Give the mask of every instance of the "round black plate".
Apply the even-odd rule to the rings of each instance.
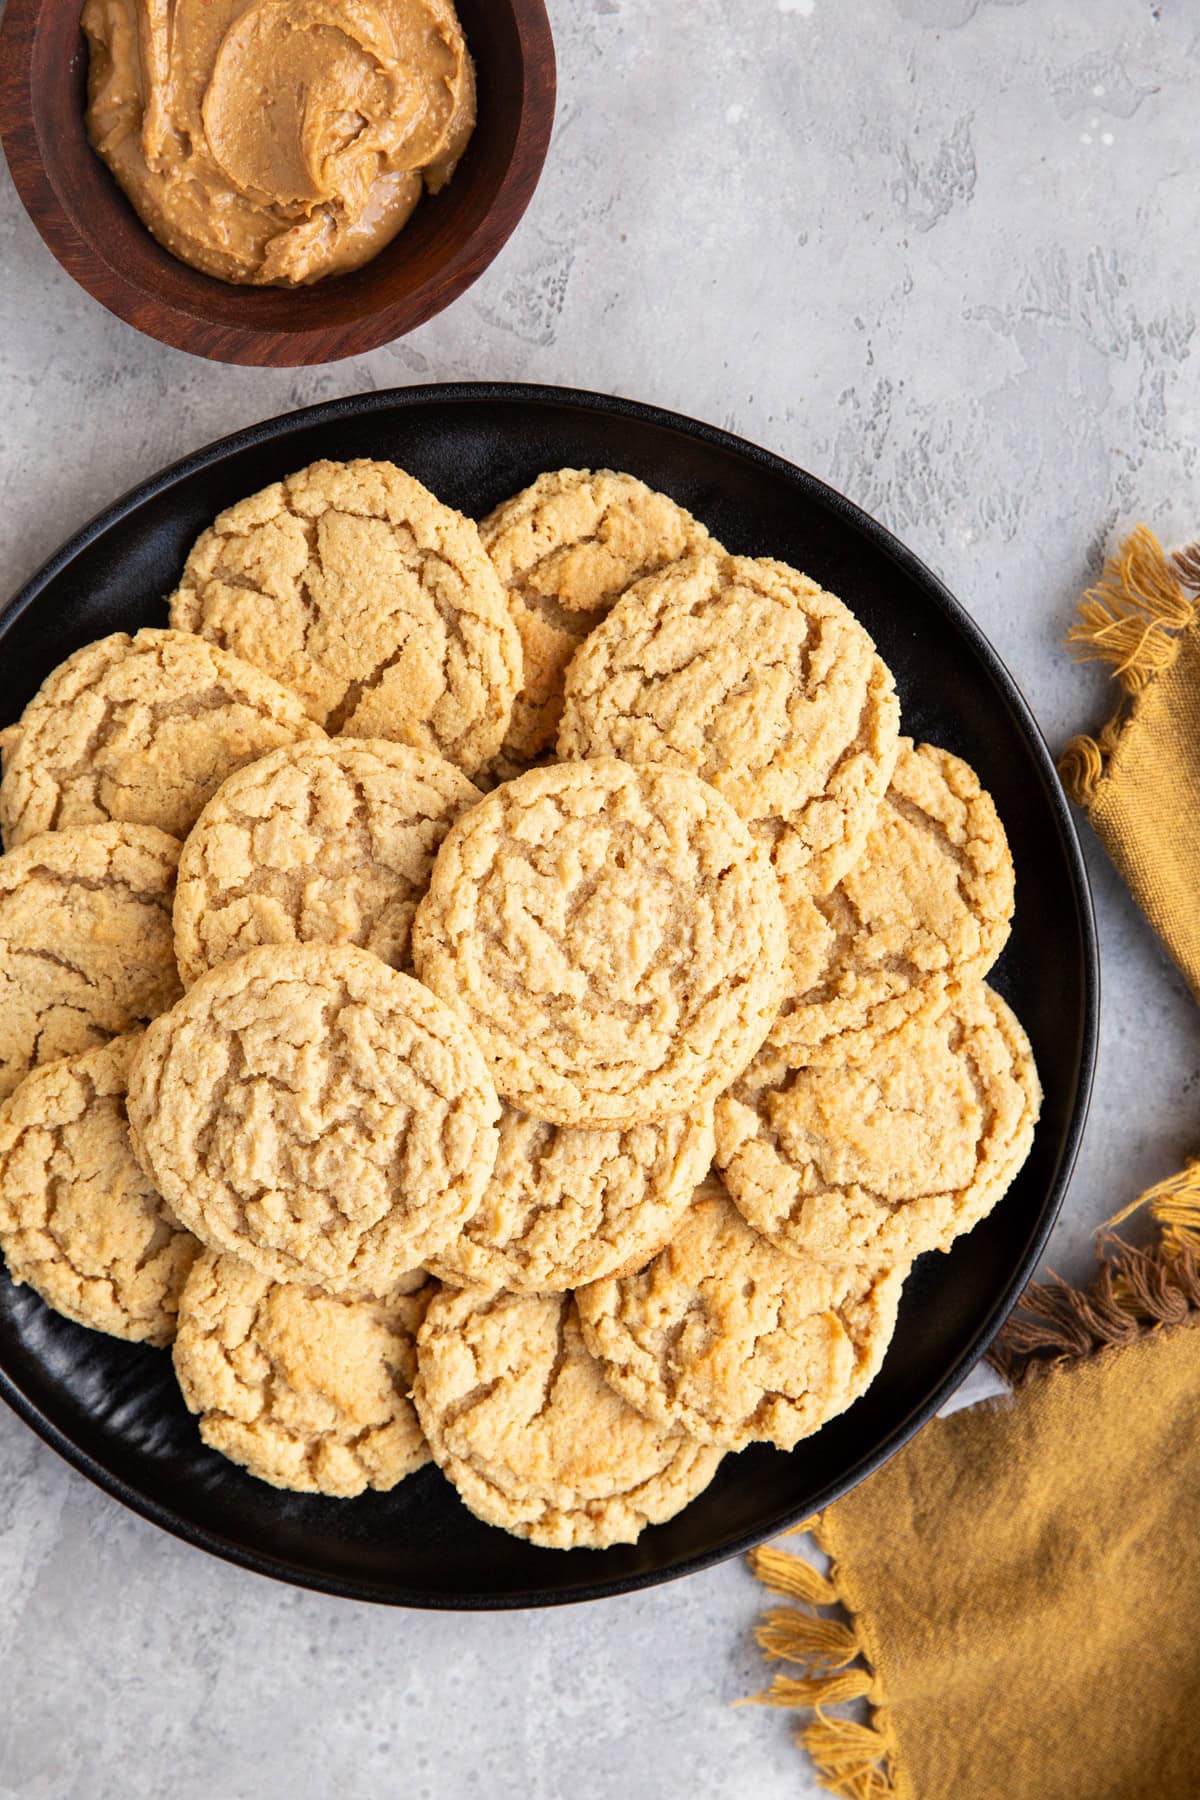
[[[3,719],[12,720],[56,662],[108,631],[166,624],[165,601],[195,537],[220,508],[316,458],[384,457],[400,463],[451,504],[477,517],[545,469],[568,465],[627,469],[686,504],[732,552],[772,555],[797,565],[844,598],[867,625],[897,677],[907,732],[965,755],[995,795],[1017,866],[1016,929],[993,977],[1030,1032],[1046,1093],[1033,1151],[1017,1183],[989,1219],[945,1256],[924,1257],[908,1281],[895,1337],[881,1374],[862,1401],[788,1456],[761,1446],[726,1459],[710,1489],[670,1523],[648,1529],[637,1546],[567,1553],[537,1549],[475,1521],[432,1467],[390,1493],[344,1502],[277,1493],[201,1446],[164,1354],[79,1330],[0,1276],[0,1394],[57,1450],[111,1494],[180,1537],[264,1574],[346,1596],[415,1606],[481,1608],[545,1605],[614,1594],[702,1568],[766,1538],[834,1499],[887,1458],[937,1409],[979,1358],[1030,1276],[1061,1201],[1082,1132],[1093,1071],[1098,993],[1094,924],[1079,846],[1045,744],[1012,679],[978,629],[931,573],[880,526],[808,474],[723,432],[646,406],[554,388],[469,385],[405,389],[334,402],[273,420],[215,444],[130,493],[71,541],[0,614]]]

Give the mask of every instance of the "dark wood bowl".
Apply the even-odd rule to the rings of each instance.
[[[172,257],[144,227],[88,141],[85,123],[87,48],[79,23],[80,0],[9,0],[0,28],[0,134],[16,188],[39,233],[67,272],[110,311],[163,343],[227,363],[285,366],[322,363],[370,351],[412,330],[456,299],[490,264],[514,230],[534,192],[547,152],[554,118],[556,79],[553,39],[543,0],[455,0],[479,75],[478,125],[452,182],[439,196],[424,196],[409,224],[385,250],[359,270],[300,289],[240,287],[210,278]]]

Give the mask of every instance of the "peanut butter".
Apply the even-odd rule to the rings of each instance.
[[[425,189],[435,193],[450,179],[475,125],[474,69],[451,0],[86,0],[81,21],[91,47],[88,120],[91,139],[151,232],[175,257],[228,282],[286,286],[310,283],[361,265],[383,248],[405,224]]]

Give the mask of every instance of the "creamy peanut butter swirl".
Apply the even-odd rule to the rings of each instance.
[[[450,179],[475,124],[474,70],[451,0],[86,0],[81,19],[91,47],[88,121],[91,139],[149,229],[172,254],[210,274],[234,283],[298,286],[353,268],[372,258],[405,224],[425,189],[435,193]]]

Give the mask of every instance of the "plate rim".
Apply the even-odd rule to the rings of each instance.
[[[1083,1004],[1073,1102],[1055,1172],[1024,1256],[965,1348],[930,1395],[894,1425],[883,1443],[801,1509],[785,1509],[765,1525],[684,1558],[672,1567],[583,1583],[567,1592],[530,1586],[502,1594],[470,1591],[447,1593],[401,1588],[382,1593],[376,1584],[303,1570],[287,1560],[258,1553],[180,1515],[126,1483],[52,1421],[0,1365],[0,1398],[72,1467],[133,1512],[181,1541],[255,1574],[339,1598],[422,1611],[515,1611],[573,1605],[630,1594],[696,1574],[731,1559],[821,1511],[889,1461],[940,1409],[982,1359],[1033,1273],[1066,1197],[1090,1110],[1098,1052],[1101,976],[1093,897],[1078,832],[1048,744],[1024,693],[986,634],[938,575],[890,530],[846,496],[789,459],[725,429],[651,403],[549,383],[458,382],[414,384],[344,396],[272,416],[213,441],[130,487],[71,536],[0,607],[0,628],[9,628],[72,561],[124,517],[203,469],[300,429],[390,410],[440,405],[527,404],[572,407],[671,430],[750,461],[800,486],[896,564],[932,598],[969,643],[1004,696],[1039,766],[1069,872],[1081,953]]]

